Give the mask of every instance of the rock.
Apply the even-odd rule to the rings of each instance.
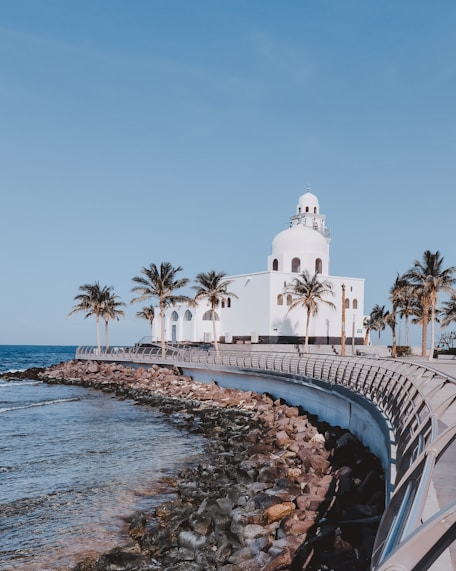
[[[243,532],[243,536],[245,540],[253,539],[264,536],[268,534],[268,530],[261,525],[253,524],[249,524],[244,527]]]
[[[146,563],[143,556],[118,549],[116,549],[108,553],[104,554],[97,560],[96,567],[96,571],[135,571],[144,567]]]
[[[260,482],[274,482],[279,479],[285,477],[287,472],[287,468],[286,465],[282,465],[274,464],[276,465],[271,465],[261,468],[258,474],[257,480]]]
[[[286,517],[281,523],[281,528],[284,532],[286,536],[294,535],[299,536],[306,534],[313,525],[314,525],[315,521],[313,518],[305,519],[296,519],[293,517]]]
[[[147,521],[146,517],[144,513],[137,513],[130,517],[130,522],[128,532],[131,537],[135,539],[139,539],[144,537],[146,530],[146,525]]]
[[[269,524],[274,522],[279,521],[291,513],[295,510],[295,506],[293,502],[284,502],[286,503],[277,504],[270,507],[265,511],[266,520]]]
[[[282,430],[278,432],[277,433],[275,439],[275,443],[278,448],[285,448],[293,442],[293,441],[289,436],[287,432],[283,430]]]
[[[272,540],[270,536],[262,536],[246,542],[248,546],[253,557],[256,557],[261,551],[266,552],[272,545]]]
[[[303,464],[307,469],[312,468],[318,476],[324,476],[328,471],[331,465],[327,459],[322,456],[316,454],[309,448],[305,446],[301,446],[298,451],[298,455],[301,460]]]
[[[178,536],[178,544],[180,548],[183,548],[193,552],[205,545],[207,541],[206,537],[196,532],[190,531],[181,531]]]
[[[98,364],[96,362],[92,362],[88,365],[87,370],[87,372],[93,374],[98,373],[100,369],[99,368]]]
[[[212,522],[212,518],[207,514],[194,513],[189,516],[188,521],[190,528],[197,533],[201,535],[206,536],[212,532],[214,528]]]
[[[254,496],[253,500],[254,508],[261,510],[265,510],[273,505],[282,503],[282,499],[277,496],[273,494],[259,493]]]
[[[274,571],[287,568],[291,564],[292,560],[292,555],[287,547],[286,549],[282,550],[274,557],[271,560],[264,568],[264,571]]]
[[[289,468],[287,474],[287,478],[289,478],[291,480],[296,480],[301,476],[302,472],[301,468],[296,467],[294,468]]]
[[[297,497],[296,502],[299,509],[305,510],[316,511],[322,502],[322,498],[320,496],[309,494],[304,494]]]

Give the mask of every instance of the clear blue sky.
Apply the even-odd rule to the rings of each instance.
[[[440,250],[447,266],[456,265],[455,240],[456,186],[456,4],[451,0],[316,1],[238,0],[77,0],[0,0],[0,149],[1,219],[0,344],[94,344],[94,321],[81,315],[66,319],[80,284],[95,282],[112,286],[127,304],[131,298],[132,279],[145,264],[167,261],[184,267],[182,275],[193,279],[198,272],[213,269],[233,274],[265,270],[273,236],[287,227],[300,195],[309,187],[317,195],[331,231],[331,275],[366,277],[366,314],[376,303],[388,305],[388,293],[397,273],[405,272],[427,250]],[[127,307],[127,318],[110,326],[111,344],[132,344],[150,331],[147,322],[134,317],[141,305]]]

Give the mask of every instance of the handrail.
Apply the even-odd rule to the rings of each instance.
[[[403,554],[404,544],[426,524],[425,515],[429,488],[436,465],[436,458],[444,454],[442,449],[435,455],[434,448],[439,442],[439,422],[447,410],[456,401],[456,379],[425,366],[405,361],[354,356],[348,357],[315,354],[299,355],[293,353],[252,350],[248,351],[203,349],[166,345],[166,357],[162,357],[161,348],[157,346],[116,347],[98,352],[95,347],[78,347],[75,358],[84,359],[166,364],[194,364],[239,370],[251,370],[295,378],[314,379],[349,389],[371,401],[388,419],[396,435],[398,464],[396,468],[395,489],[387,500],[388,504],[377,534],[371,569],[377,571],[381,569],[395,569],[395,552]],[[456,427],[452,427],[446,437],[444,450],[456,439]],[[434,559],[440,546],[430,545]],[[440,397],[449,386],[450,396]],[[452,540],[456,539],[455,527]],[[449,542],[447,533],[445,546]]]

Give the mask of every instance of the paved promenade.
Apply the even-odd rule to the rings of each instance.
[[[455,500],[456,496],[456,443],[453,443],[436,467],[433,477],[434,489],[430,493],[435,493],[437,503],[440,508],[449,504]],[[413,357],[410,361],[436,370],[456,380],[456,359],[446,359],[439,358],[435,359],[431,362],[426,358],[421,358]],[[438,560],[431,569],[438,571],[452,570],[456,570],[456,545],[453,543],[449,550],[451,557],[451,562],[443,554],[443,560]],[[440,420],[439,427],[441,432],[448,427],[456,424],[456,402],[443,414]],[[441,403],[446,398],[450,398],[456,391],[456,384],[449,384],[445,391],[441,391],[429,399],[434,407]]]
[[[440,371],[450,376],[453,376],[456,380],[456,359],[449,359],[439,358],[435,359],[431,362],[426,358],[419,358],[415,357],[410,359],[412,362],[416,362],[430,367]]]

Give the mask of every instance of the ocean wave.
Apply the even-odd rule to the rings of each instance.
[[[59,399],[48,401],[44,401],[35,403],[31,403],[14,407],[0,408],[0,413],[3,413],[17,410],[26,409],[34,407],[38,407],[64,403],[69,402],[79,401],[80,399],[78,396],[77,398]]]
[[[42,384],[41,381],[33,380],[29,380],[31,381],[15,381],[1,382],[0,380],[0,388],[8,388],[14,386],[22,386],[33,385]]]
[[[23,372],[27,370],[26,368],[16,368],[14,369],[6,369],[1,371],[2,374],[9,373],[18,373]]]
[[[26,498],[20,498],[8,503],[0,504],[0,512],[5,519],[9,517],[21,515],[26,515],[36,508],[44,503],[50,499],[50,495],[43,495],[38,497]]]
[[[3,473],[11,472],[15,470],[13,467],[9,466],[0,466],[0,474]]]

